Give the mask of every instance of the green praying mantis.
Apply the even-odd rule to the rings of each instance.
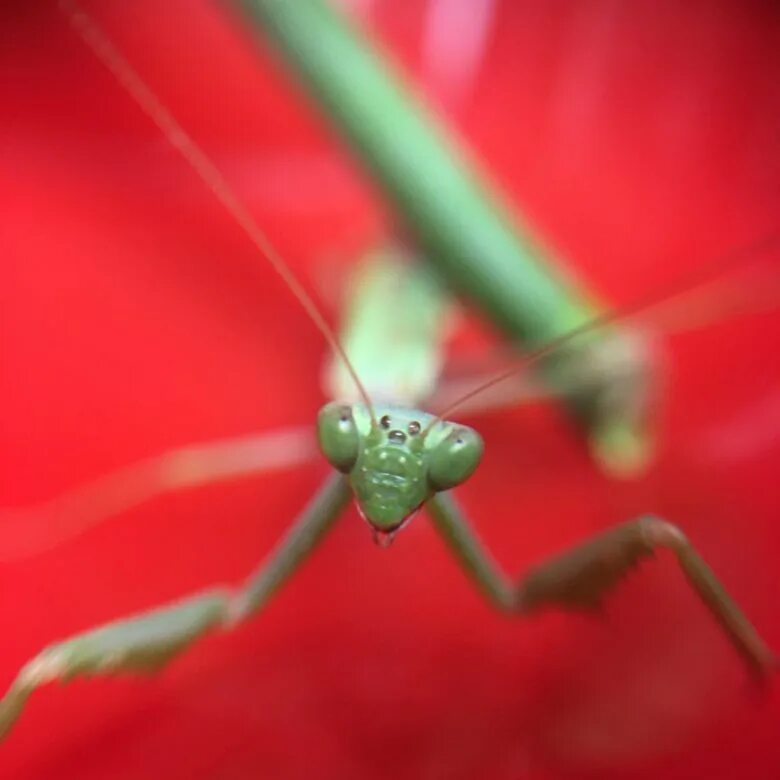
[[[515,581],[502,572],[480,541],[451,491],[469,478],[479,464],[484,445],[477,431],[444,418],[518,370],[517,365],[452,401],[441,414],[429,414],[411,405],[431,383],[416,367],[435,349],[436,319],[417,318],[421,325],[412,336],[418,348],[413,368],[395,364],[362,323],[361,312],[376,311],[375,285],[365,283],[354,305],[353,332],[369,342],[366,351],[349,348],[350,338],[339,339],[216,169],[89,18],[75,10],[71,17],[78,31],[120,79],[148,115],[154,119],[283,278],[330,345],[359,400],[329,402],[318,414],[317,431],[320,450],[334,470],[276,548],[240,588],[217,586],[155,610],[115,622],[50,645],[24,666],[0,703],[0,734],[7,735],[32,694],[40,685],[84,675],[128,673],[160,668],[208,632],[232,629],[259,612],[327,534],[353,496],[377,541],[386,546],[422,507],[461,566],[494,607],[524,617],[546,607],[589,609],[595,607],[626,571],[661,548],[673,552],[689,582],[720,625],[751,673],[764,680],[775,668],[775,657],[680,529],[660,517],[646,516],[631,520],[547,561]],[[133,492],[117,503],[133,503],[164,489],[219,478],[220,472],[203,470],[200,453],[184,452],[178,460],[167,461],[169,482]],[[589,338],[615,318],[614,314],[589,320],[527,353],[520,362],[522,368]],[[392,266],[391,274],[409,273],[409,282],[395,307],[412,315],[418,301],[429,314],[438,289],[427,274],[404,264]],[[383,356],[383,372],[415,378],[406,384],[404,403],[388,403],[386,382],[375,381],[370,359],[379,351]],[[109,482],[99,489],[107,497],[120,485]],[[101,504],[101,514],[116,510]]]

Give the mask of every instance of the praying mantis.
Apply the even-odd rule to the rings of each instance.
[[[398,510],[381,502],[375,507],[371,492],[364,492],[364,512],[379,535],[395,532],[411,511],[426,501],[435,523],[487,596],[502,609],[529,611],[547,601],[573,605],[594,603],[613,578],[657,544],[667,544],[681,554],[684,565],[707,598],[713,601],[732,638],[752,667],[760,671],[771,667],[771,657],[734,606],[718,592],[706,569],[676,530],[661,521],[648,519],[625,527],[572,557],[563,557],[518,587],[503,580],[465,525],[464,519],[446,491],[430,495],[432,487],[450,488],[475,468],[480,448],[476,434],[464,427],[455,427],[421,413],[381,406],[367,396],[358,407],[327,406],[321,416],[321,438],[336,470],[361,465],[360,458],[369,457],[368,443],[355,444],[357,433],[376,448],[376,456],[396,457],[395,469],[401,468],[400,457],[422,458],[425,453],[403,450],[417,439],[434,459],[434,466],[425,479],[425,493],[415,493],[410,503]],[[29,665],[4,704],[6,724],[11,722],[34,685],[72,673],[133,670],[161,664],[205,631],[240,621],[261,604],[291,572],[345,506],[348,496],[344,477],[333,476],[287,538],[287,545],[238,598],[226,591],[215,591],[148,617],[50,648]],[[602,573],[604,582],[591,569],[605,554],[615,567]],[[440,453],[454,447],[456,469],[452,472],[450,461]],[[402,475],[385,472],[386,476],[398,477]]]

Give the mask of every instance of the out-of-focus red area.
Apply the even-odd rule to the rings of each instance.
[[[313,559],[258,619],[235,634],[206,640],[157,678],[83,681],[41,691],[0,753],[0,775],[11,778],[496,778],[769,778],[780,774],[777,693],[754,697],[732,651],[667,559],[645,566],[610,600],[604,620],[552,614],[525,623],[495,615],[473,590],[421,518],[387,551],[379,551],[352,510]],[[186,166],[49,4],[15,3],[0,10],[2,328],[0,504],[19,505],[46,498],[112,468],[178,444],[311,421],[323,399],[317,383],[326,346],[294,300]],[[759,2],[661,3],[500,2],[484,62],[454,119],[529,218],[605,294],[622,303],[706,260],[768,232],[780,215],[780,17],[772,4]],[[660,458],[646,478],[617,486],[596,473],[575,435],[544,409],[495,413],[479,421],[487,443],[485,464],[461,494],[485,540],[512,573],[610,524],[652,509],[683,525],[773,646],[780,649],[778,610],[780,410],[779,317],[762,315],[668,339],[669,375]],[[217,4],[176,2],[90,5],[141,73],[222,168],[307,285],[316,289],[330,258],[347,257],[383,231],[383,212],[370,188],[280,69]],[[0,683],[4,688],[24,661],[51,640],[216,582],[240,580],[271,547],[326,472],[321,464],[292,472],[160,499],[38,557],[0,566]],[[426,2],[374,2],[367,22],[409,70],[417,72]]]

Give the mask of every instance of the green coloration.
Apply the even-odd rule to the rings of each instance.
[[[243,592],[236,597],[233,619],[242,619],[261,609],[316,547],[344,511],[351,497],[348,481],[339,474],[333,474],[323,484],[269,557],[245,584]]]
[[[573,609],[594,609],[631,567],[663,547],[672,550],[692,587],[714,616],[754,677],[762,683],[777,669],[777,661],[740,609],[679,529],[657,518],[647,517],[618,526],[542,564],[515,583],[503,573],[476,536],[451,494],[424,487],[424,468],[416,474],[417,488],[427,494],[427,506],[435,525],[467,573],[494,605],[505,611],[527,615],[549,605]],[[327,532],[344,509],[350,494],[349,481],[338,473],[329,478],[276,549],[242,589],[215,588],[164,607],[103,626],[49,646],[25,665],[0,703],[0,740],[6,736],[18,719],[31,694],[40,686],[81,676],[147,672],[158,669],[211,630],[232,628],[259,610],[297,568]],[[430,422],[430,416],[406,409],[386,407],[379,410],[381,417],[390,416],[389,427],[372,431],[369,411],[356,405],[350,408],[363,441],[355,468],[367,451],[400,445],[386,443],[392,431],[408,430],[409,424]],[[387,513],[388,504],[402,505],[397,496],[403,489],[388,492],[382,484],[372,490],[373,479],[351,478],[359,502],[379,512],[375,519],[366,516],[378,531],[388,534],[398,527]],[[435,424],[424,441],[420,434],[410,452],[436,451],[451,435],[453,423]]]
[[[602,426],[593,432],[590,443],[592,453],[608,474],[616,478],[631,478],[645,471],[653,456],[653,449],[651,440],[644,428],[634,420],[624,420],[616,419],[612,424]]]
[[[514,585],[504,573],[482,543],[455,499],[451,492],[442,492],[431,499],[426,507],[436,528],[463,569],[482,593],[498,610],[510,612],[516,610],[516,589]]]
[[[561,270],[548,263],[525,235],[517,230],[502,199],[451,134],[422,103],[348,19],[322,0],[298,0],[289,3],[276,0],[236,0],[248,19],[256,23],[269,38],[344,136],[378,181],[428,257],[461,292],[473,298],[509,332],[539,344],[549,340],[593,317],[596,311],[589,296],[583,296]]]
[[[751,623],[680,529],[657,517],[647,516],[624,523],[599,534],[567,551],[544,562],[514,582],[500,568],[482,545],[453,496],[448,493],[439,493],[431,498],[427,506],[433,522],[464,569],[490,601],[500,609],[526,615],[548,607],[590,611],[598,609],[606,595],[641,561],[664,549],[672,552],[695,593],[712,614],[756,681],[763,684],[777,670],[778,661]]]
[[[461,425],[451,431],[430,453],[428,468],[428,478],[431,485],[436,491],[449,490],[461,484],[471,476],[481,459],[483,452],[483,445],[481,437],[472,429]]]
[[[375,178],[424,255],[443,278],[513,340],[534,349],[599,316],[603,307],[560,266],[547,261],[524,229],[516,225],[503,198],[465,150],[348,18],[321,0],[233,0],[247,18],[272,43]],[[592,451],[605,467],[624,474],[630,464],[643,464],[647,458],[647,408],[638,406],[629,387],[618,397],[607,374],[594,383],[575,384],[565,400],[574,417],[592,433]],[[560,371],[575,373],[599,362],[598,352],[625,350],[622,332],[609,327],[543,359],[538,369],[554,387]],[[646,354],[640,349],[631,359],[632,370],[641,380],[647,376]]]
[[[0,704],[0,738],[5,736],[19,716],[29,696],[39,686],[55,680],[67,681],[75,677],[124,672],[150,672],[156,670],[174,655],[182,651],[197,639],[222,621],[227,603],[227,592],[213,590],[166,607],[159,608],[137,617],[115,622],[48,647],[25,666]]]
[[[387,533],[396,530],[437,491],[456,486],[469,478],[480,462],[483,450],[482,438],[471,428],[446,421],[435,422],[432,415],[398,406],[379,405],[374,409],[378,424],[374,426],[368,411],[363,405],[334,402],[323,407],[318,416],[318,437],[323,454],[335,468],[348,475],[362,515],[375,529]]]
[[[317,431],[320,448],[328,462],[339,472],[347,474],[353,469],[360,453],[361,441],[361,436],[349,404],[331,403],[323,407],[318,414]]]
[[[277,547],[240,591],[227,587],[217,588],[135,616],[114,622],[47,647],[23,667],[7,693],[0,701],[0,739],[4,738],[16,722],[32,692],[40,686],[56,681],[66,682],[77,676],[109,675],[155,671],[186,649],[195,641],[215,629],[229,629],[259,610],[299,566],[342,513],[350,497],[349,485],[345,478],[337,474],[327,480]]]
[[[414,255],[398,246],[386,246],[365,256],[357,266],[348,286],[341,322],[341,343],[373,400],[414,405],[433,394],[441,368],[443,350],[441,345],[446,323],[446,309],[450,299],[427,266],[415,261]],[[358,400],[354,383],[342,361],[334,354],[329,361],[326,376],[326,385],[329,397],[341,400]]]
[[[367,520],[379,531],[388,535],[426,502],[434,524],[466,572],[494,605],[503,610],[526,615],[548,606],[592,610],[632,567],[661,548],[672,551],[691,586],[715,617],[751,672],[762,681],[776,668],[776,660],[742,612],[681,531],[656,517],[643,517],[607,531],[542,564],[515,582],[505,575],[482,544],[450,492],[439,492],[467,479],[479,463],[483,442],[473,430],[406,407],[381,405],[371,412],[361,404],[331,403],[320,412],[317,431],[324,454],[339,472],[326,481],[281,542],[239,591],[222,586],[151,611],[92,630],[49,646],[25,665],[0,703],[0,739],[8,733],[34,690],[44,684],[81,675],[135,673],[156,670],[202,636],[216,629],[230,629],[262,608],[309,555],[343,512],[352,489]],[[285,9],[300,7],[321,8],[302,0],[282,0],[258,4],[285,17]]]

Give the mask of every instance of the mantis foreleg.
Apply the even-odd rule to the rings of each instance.
[[[755,629],[681,530],[667,522],[650,515],[621,524],[543,563],[515,582],[504,574],[479,541],[465,516],[450,493],[439,493],[428,502],[427,506],[435,524],[461,564],[491,601],[501,609],[521,614],[530,614],[541,608],[554,605],[571,609],[594,609],[627,572],[642,559],[653,555],[659,549],[668,549],[674,553],[689,583],[716,619],[753,674],[761,680],[776,669],[777,661]]]
[[[350,496],[347,480],[342,475],[334,475],[327,480],[278,546],[241,589],[236,590],[228,586],[218,586],[162,607],[111,623],[48,646],[25,665],[0,703],[0,738],[5,737],[19,716],[28,698],[35,689],[49,682],[70,680],[74,677],[152,671],[158,669],[205,634],[216,629],[230,629],[259,610],[298,567],[332,526],[343,510]]]

